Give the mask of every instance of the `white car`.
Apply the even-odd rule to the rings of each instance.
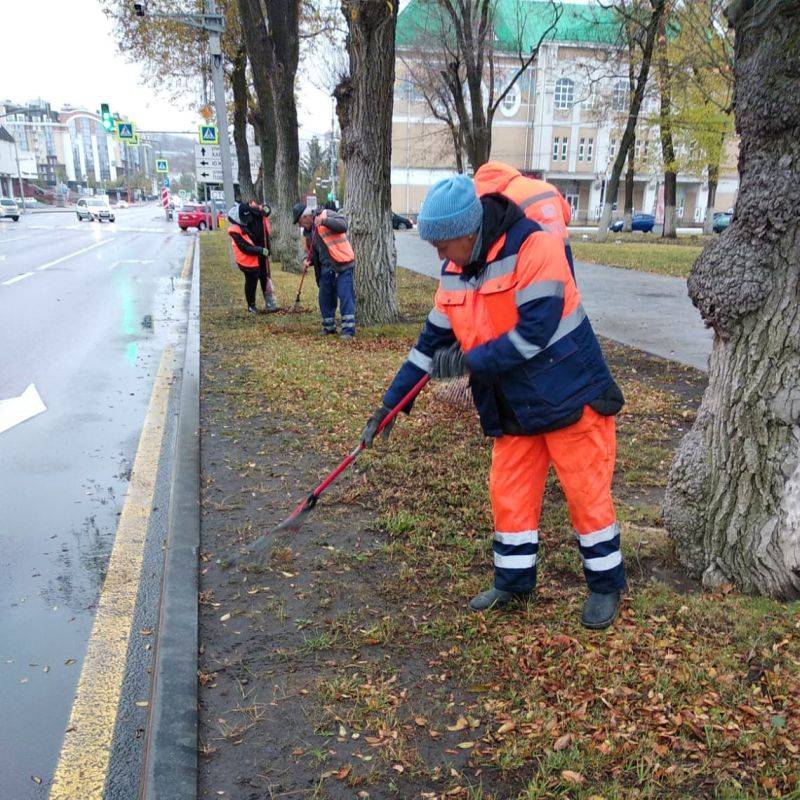
[[[120,200],[116,203],[116,207],[120,209],[125,209],[129,208],[129,203],[124,200]]]
[[[79,199],[76,205],[76,213],[79,221],[86,219],[90,221],[94,220],[102,222],[104,220],[111,222],[115,222],[115,216],[109,204],[108,200],[100,197],[87,197]]]
[[[18,222],[20,213],[19,208],[15,201],[9,198],[0,198],[0,218],[5,217],[10,217],[14,222]]]

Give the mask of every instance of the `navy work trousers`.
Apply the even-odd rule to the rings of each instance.
[[[338,301],[341,318],[341,328],[343,336],[355,336],[355,299],[353,283],[353,269],[337,272],[329,267],[321,271],[319,286],[319,303],[324,333],[336,333],[336,310]]]

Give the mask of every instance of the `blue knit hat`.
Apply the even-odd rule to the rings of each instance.
[[[418,232],[421,239],[431,242],[439,242],[455,239],[475,233],[481,227],[482,217],[482,206],[476,194],[474,184],[470,178],[462,174],[458,174],[450,178],[443,179],[432,186],[426,197],[418,218]]]

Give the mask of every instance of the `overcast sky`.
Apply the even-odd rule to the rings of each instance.
[[[110,21],[103,14],[97,0],[0,0],[0,53],[2,57],[0,72],[0,99],[23,103],[36,98],[48,100],[56,110],[68,103],[98,112],[101,102],[109,102],[112,110],[133,120],[141,130],[195,130],[200,120],[190,108],[197,100],[198,87],[189,87],[177,105],[144,84],[142,66],[128,62],[117,46]],[[301,137],[306,140],[313,132],[322,133],[330,128],[330,97],[306,84],[300,98]]]

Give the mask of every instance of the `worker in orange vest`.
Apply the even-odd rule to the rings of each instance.
[[[609,626],[616,617],[625,580],[618,525],[611,495],[616,446],[614,416],[625,402],[610,373],[586,313],[559,240],[525,215],[519,206],[505,195],[506,182],[485,182],[479,198],[469,177],[459,175],[436,183],[428,193],[418,220],[419,237],[435,246],[443,264],[434,306],[418,339],[362,433],[362,443],[371,446],[379,424],[425,374],[448,378],[466,369],[484,433],[494,439],[489,487],[494,521],[493,552],[495,584],[472,599],[469,606],[476,612],[506,606],[518,599],[529,597],[535,588],[541,506],[549,467],[553,464],[564,491],[589,590],[581,618],[583,626],[597,630]]]
[[[574,278],[574,265],[568,228],[571,217],[571,206],[557,188],[546,181],[525,176],[516,169],[500,162],[487,162],[476,171],[474,181],[477,193],[481,195],[490,191],[499,192],[515,202],[528,218],[538,223],[545,229],[556,235],[563,241],[566,257]]]
[[[318,212],[298,202],[293,208],[294,222],[302,227],[306,243],[306,262],[314,266],[319,291],[318,298],[322,321],[322,335],[336,335],[336,311],[338,302],[341,318],[341,339],[352,339],[356,334],[353,274],[355,263],[353,249],[347,237],[348,224],[344,216],[337,211],[325,208]]]
[[[260,206],[253,202],[238,204],[229,211],[227,232],[230,237],[235,261],[245,277],[245,296],[249,313],[257,313],[256,302],[256,287],[260,283],[265,302],[265,310],[270,313],[279,310],[271,280],[269,259],[270,251],[270,227],[268,221],[270,206]]]

